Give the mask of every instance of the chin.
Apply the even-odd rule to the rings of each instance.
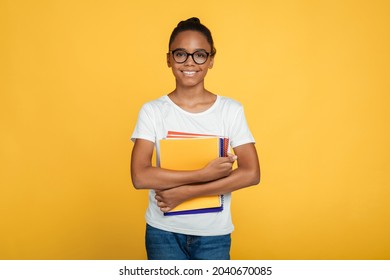
[[[181,81],[177,84],[179,84],[184,87],[194,87],[200,85],[198,84],[202,84],[203,81]]]

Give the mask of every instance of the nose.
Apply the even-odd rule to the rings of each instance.
[[[193,58],[193,54],[188,54],[187,60],[185,61],[185,65],[192,65],[196,64]]]

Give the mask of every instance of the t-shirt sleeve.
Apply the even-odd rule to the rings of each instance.
[[[137,139],[143,139],[151,141],[151,142],[155,143],[156,139],[155,127],[154,116],[153,112],[150,107],[146,104],[144,105],[143,105],[138,115],[138,119],[134,130],[132,134],[131,139],[133,142]]]
[[[237,111],[231,125],[230,130],[230,143],[232,147],[233,148],[234,148],[241,145],[249,143],[255,143],[255,140],[248,126],[245,115],[244,110],[242,106],[240,106]]]

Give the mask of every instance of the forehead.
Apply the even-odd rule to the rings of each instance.
[[[182,48],[189,50],[201,49],[210,50],[211,47],[207,40],[207,39],[201,32],[189,30],[187,31],[183,31],[179,33],[178,34],[173,41],[171,45],[171,49]]]

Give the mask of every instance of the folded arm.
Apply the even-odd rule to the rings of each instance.
[[[230,157],[216,158],[203,168],[196,170],[182,171],[170,170],[152,166],[152,158],[154,147],[154,143],[150,141],[142,139],[137,139],[134,145],[131,158],[131,175],[133,184],[136,189],[146,189],[163,190],[185,185],[199,183],[203,183],[219,179],[228,176],[232,171],[232,165],[236,158],[231,156]]]
[[[179,204],[186,200],[200,196],[213,195],[219,195],[232,192],[239,189],[258,184],[260,181],[260,168],[257,153],[254,144],[245,144],[235,148],[234,151],[237,156],[238,168],[232,171],[229,176],[205,183],[197,184],[186,184],[174,188],[163,190],[156,190],[156,196],[157,204],[164,213],[171,210]]]

